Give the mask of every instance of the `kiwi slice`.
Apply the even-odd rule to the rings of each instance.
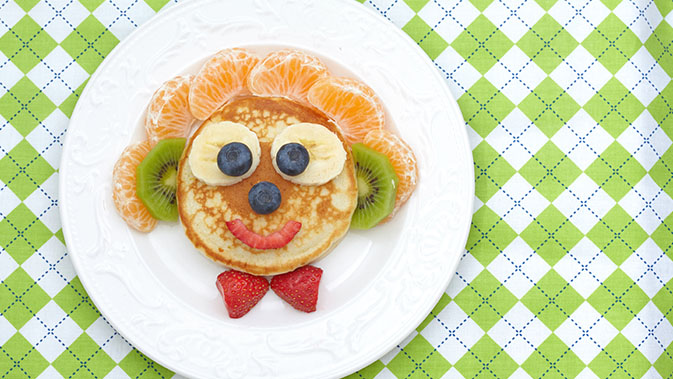
[[[177,173],[179,161],[185,146],[186,139],[182,138],[160,140],[138,166],[136,170],[136,192],[138,196],[154,218],[166,221],[178,221],[178,214],[176,197],[177,181]]]
[[[368,229],[376,225],[393,211],[395,203],[396,194],[399,180],[387,156],[372,149],[361,143],[352,145],[352,151],[355,164],[356,177],[358,190],[357,207],[352,217],[351,226],[357,229]]]

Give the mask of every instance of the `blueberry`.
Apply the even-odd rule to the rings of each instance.
[[[269,214],[275,211],[280,206],[281,200],[281,193],[276,185],[267,181],[263,181],[254,185],[250,190],[248,196],[248,200],[251,207],[257,214]]]
[[[252,154],[249,148],[245,144],[238,142],[232,142],[222,147],[219,152],[217,158],[217,163],[220,170],[226,175],[235,177],[243,175],[249,170],[252,165]]]
[[[309,161],[309,153],[305,147],[298,143],[287,143],[280,148],[276,156],[276,163],[279,170],[285,174],[291,176],[295,176],[301,174],[307,168]]]

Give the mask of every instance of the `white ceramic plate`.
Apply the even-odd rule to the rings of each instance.
[[[473,202],[473,166],[464,121],[441,76],[422,50],[391,23],[352,0],[238,1],[205,0],[185,2],[161,13],[119,44],[90,79],[71,118],[60,166],[60,207],[65,239],[79,278],[99,310],[123,336],[151,358],[185,376],[203,378],[238,377],[309,378],[340,377],[368,365],[394,347],[423,320],[450,282],[467,237]],[[307,314],[293,310],[270,291],[248,315],[238,320],[229,319],[214,284],[216,275],[224,269],[196,252],[177,224],[162,223],[150,234],[135,233],[118,217],[111,201],[111,168],[126,145],[142,138],[145,107],[160,83],[178,74],[195,71],[208,56],[225,47],[248,46],[260,54],[284,46],[296,47],[323,57],[333,73],[358,77],[373,88],[386,106],[388,120],[413,148],[419,161],[420,183],[408,204],[392,222],[367,231],[351,231],[332,253],[315,264],[324,269],[317,312]]]

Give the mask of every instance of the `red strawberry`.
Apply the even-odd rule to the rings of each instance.
[[[257,276],[233,270],[229,270],[218,275],[216,285],[224,300],[228,313],[231,318],[239,318],[247,313],[259,302],[269,289],[269,282],[263,277]]]
[[[293,307],[298,310],[309,313],[315,311],[318,297],[319,285],[323,271],[322,269],[310,265],[301,267],[293,271],[273,277],[271,281],[271,287],[274,292]]]
[[[288,221],[282,229],[265,237],[258,234],[248,229],[240,219],[237,219],[233,221],[226,222],[227,227],[235,237],[245,244],[253,248],[260,249],[272,249],[281,248],[288,244],[301,229],[302,224],[296,221]]]

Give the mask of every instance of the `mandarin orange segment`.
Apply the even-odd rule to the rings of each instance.
[[[151,149],[149,141],[142,142],[128,146],[122,153],[113,170],[112,192],[114,205],[122,218],[128,225],[137,230],[143,232],[149,232],[156,226],[157,220],[153,218],[141,200],[137,197],[136,190],[136,169]]]
[[[194,119],[189,108],[189,94],[190,84],[193,78],[190,74],[183,76],[178,76],[165,82],[154,94],[147,109],[147,114],[145,122],[145,128],[149,142],[153,146],[160,140],[168,138],[183,138],[187,137]]]
[[[395,204],[395,207],[390,215],[383,221],[385,222],[392,218],[409,198],[416,187],[418,179],[418,171],[416,158],[411,148],[404,141],[394,134],[387,130],[371,130],[364,138],[364,144],[373,149],[386,155],[389,159],[398,177],[399,181]]]
[[[258,63],[259,59],[247,50],[240,48],[232,48],[220,51],[206,61],[192,82],[189,94],[189,106],[194,117],[201,120],[205,120],[234,96],[239,94],[245,90],[248,75],[253,67]]]
[[[348,142],[352,144],[362,142],[366,134],[373,130],[381,130],[384,126],[384,113],[382,104],[372,89],[358,80],[340,77],[327,77],[317,81],[310,89],[308,93],[308,101],[314,106],[332,118],[342,130]]]
[[[261,96],[281,96],[300,101],[305,101],[309,88],[319,79],[328,75],[327,68],[318,58],[296,50],[284,49],[269,54],[252,69],[248,78],[248,86],[253,94]]]

